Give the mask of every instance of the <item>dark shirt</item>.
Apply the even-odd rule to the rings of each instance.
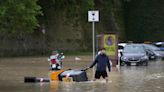
[[[89,67],[92,68],[93,66],[97,64],[96,72],[97,71],[106,71],[106,68],[107,66],[110,73],[111,67],[109,61],[108,55],[107,57],[105,54],[99,54],[92,63]]]

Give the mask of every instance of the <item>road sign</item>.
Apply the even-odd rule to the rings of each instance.
[[[88,21],[91,22],[99,22],[99,11],[98,10],[94,10],[92,11],[88,11]]]
[[[92,22],[92,38],[93,44],[92,42],[93,46],[92,44],[93,48],[92,46],[93,50],[93,60],[94,62],[95,54],[95,22],[99,22],[99,11],[97,10],[91,10],[93,11],[88,11],[88,22]],[[93,75],[94,77],[94,72],[95,70],[93,67]]]

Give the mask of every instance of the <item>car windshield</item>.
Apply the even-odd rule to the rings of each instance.
[[[124,47],[123,46],[119,46],[118,44],[118,49],[124,49]]]
[[[138,45],[129,45],[125,46],[125,47],[123,52],[126,53],[144,53],[145,52],[143,47]]]
[[[160,48],[164,48],[164,42],[160,44],[156,44],[154,45]]]
[[[155,46],[151,45],[144,44],[146,45],[144,45],[146,49],[150,49],[155,51],[159,51],[161,49]]]

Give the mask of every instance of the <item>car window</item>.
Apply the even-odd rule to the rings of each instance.
[[[138,45],[128,45],[127,47],[126,45],[123,52],[126,53],[145,53],[145,51],[143,47]]]
[[[157,42],[159,43],[155,43],[154,45],[160,48],[164,47],[164,42]]]
[[[118,48],[119,49],[124,49],[124,47],[119,45]]]
[[[146,49],[148,49],[156,51],[160,50],[161,49],[157,47],[152,45],[144,45]]]
[[[161,47],[161,45],[160,45],[156,45],[154,46]]]

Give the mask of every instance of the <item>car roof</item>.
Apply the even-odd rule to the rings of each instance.
[[[142,46],[142,44],[137,44],[134,43],[130,44],[125,45],[127,46]]]
[[[154,44],[159,45],[164,44],[164,42],[157,42]]]
[[[140,49],[144,52],[142,53],[145,53],[145,50],[143,45],[142,44],[132,43],[131,44],[127,44],[124,48],[124,52],[125,50],[126,49],[135,47],[140,48],[142,48]],[[140,51],[139,50],[139,52],[140,52]]]
[[[137,46],[143,48],[145,47],[141,44],[137,44],[133,43],[132,44],[128,44],[123,48],[126,48],[132,46]]]
[[[141,44],[144,46],[148,48],[148,49],[157,50],[161,48],[158,48],[158,47],[151,44]]]
[[[128,44],[126,43],[120,43],[117,45],[125,47],[124,46]]]

